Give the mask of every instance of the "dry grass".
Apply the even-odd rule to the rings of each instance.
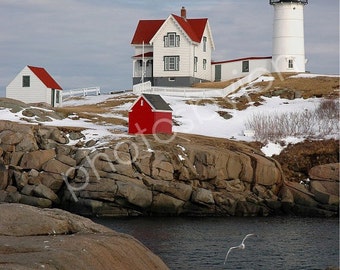
[[[226,87],[239,80],[241,78],[236,78],[227,81],[215,82],[206,82],[194,84],[192,87],[197,88],[207,88],[222,89]]]
[[[262,96],[272,97],[273,96],[279,96],[282,98],[293,99],[298,97],[307,98],[315,97],[338,98],[339,94],[339,77],[331,77],[321,76],[306,78],[290,78],[297,73],[273,73],[271,74],[266,74],[275,78],[275,81],[265,81],[256,83],[252,87],[260,88],[262,90],[249,92],[248,94],[232,99],[227,97],[211,99],[205,99],[187,102],[189,104],[203,105],[206,104],[216,103],[223,108],[228,109],[234,109],[243,110],[250,106],[250,101],[255,106],[259,106],[263,100]],[[200,87],[223,88],[238,80],[236,79],[223,82],[219,82],[203,83],[195,85],[195,87]]]
[[[260,82],[254,85],[263,89],[262,93],[267,92],[272,92],[278,90],[290,90],[295,92],[299,92],[303,98],[309,98],[314,96],[319,97],[328,97],[337,96],[338,94],[337,90],[339,90],[339,77],[331,77],[321,76],[306,78],[291,78],[290,76],[295,75],[290,73],[286,74],[277,74],[271,74],[275,77],[275,81],[264,82]]]
[[[333,96],[337,96],[340,85],[339,81],[339,77],[335,77],[319,76],[307,78],[293,78],[291,77],[297,73],[273,73],[267,75],[272,76],[276,79],[273,81],[266,81],[257,83],[253,86],[258,87],[264,89],[260,92],[263,94],[269,92],[269,93],[276,90],[284,90],[299,91],[303,98],[327,96],[328,97]],[[237,81],[238,79],[231,80],[220,82],[207,82],[193,85],[193,87],[200,88],[224,88]]]
[[[68,116],[74,114],[80,115],[81,114],[101,114],[106,113],[108,112],[107,108],[100,106],[98,104],[94,105],[88,105],[74,106],[57,108],[56,111],[65,115],[66,116]]]
[[[213,98],[209,98],[211,99],[195,99],[187,100],[185,103],[189,105],[201,105],[203,106],[207,104],[213,104],[215,103],[215,99]]]
[[[126,97],[121,96],[114,98],[109,99],[101,103],[99,103],[99,105],[104,107],[113,108],[118,106],[123,105],[128,102],[134,102],[137,96],[135,95],[130,95]]]
[[[128,117],[128,112],[124,110],[112,110],[118,106],[123,105],[128,102],[131,102],[135,100],[135,96],[117,96],[117,97],[109,99],[103,102],[96,104],[75,106],[71,106],[59,108],[56,109],[57,112],[62,113],[66,117],[71,115],[75,115],[79,118],[87,119],[92,122],[97,124],[110,125],[118,125],[127,126],[127,121],[120,117]],[[104,116],[109,113],[113,113],[119,115],[116,117],[112,116]]]
[[[259,106],[263,100],[260,93],[251,93],[247,95],[249,96],[243,96],[233,99],[226,97],[221,97],[206,99],[196,99],[188,100],[187,99],[186,104],[193,105],[197,105],[204,106],[208,104],[215,104],[222,108],[223,109],[232,109],[243,110],[250,106],[250,102],[252,102],[253,106]]]

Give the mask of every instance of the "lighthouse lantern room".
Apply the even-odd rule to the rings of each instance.
[[[272,70],[275,72],[305,72],[305,63],[306,65],[304,42],[304,6],[308,4],[308,0],[270,0],[270,4],[274,6],[274,22],[273,29],[272,52]]]

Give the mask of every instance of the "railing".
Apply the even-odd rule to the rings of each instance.
[[[150,81],[138,84],[133,86],[133,93],[139,95],[143,93],[149,93],[160,94],[170,96],[172,96],[198,98],[221,97],[225,97],[232,93],[236,91],[241,87],[245,85],[250,83],[262,75],[269,72],[265,69],[259,68],[248,75],[244,77],[232,84],[223,89],[205,88],[176,87],[166,87],[152,86]]]
[[[223,95],[223,89],[201,88],[179,87],[165,87],[151,86],[151,82],[150,81],[142,83],[133,86],[133,93],[139,95],[143,93],[148,93],[161,94],[169,96],[190,97],[197,97],[201,98],[214,97],[219,97]]]
[[[145,81],[147,82],[136,84],[137,85],[133,85],[133,93],[137,94],[137,95],[147,92],[149,92],[152,87],[151,82],[149,81]]]
[[[245,85],[250,83],[262,75],[268,73],[268,70],[266,69],[259,68],[255,70],[248,75],[242,78],[223,89],[223,96],[226,96],[236,91],[241,87]]]
[[[295,3],[301,3],[305,5],[308,4],[308,0],[271,0],[269,1],[271,5],[278,3],[286,2]]]
[[[83,88],[67,90],[63,90],[62,93],[62,97],[68,96],[72,96],[81,95],[86,96],[90,93],[95,93],[95,95],[100,95],[100,87],[89,87],[87,88]]]
[[[148,93],[157,93],[169,96],[178,96],[182,97],[199,98],[220,97],[224,96],[223,95],[223,89],[203,88],[177,87],[179,88],[169,87],[152,87],[149,91]]]

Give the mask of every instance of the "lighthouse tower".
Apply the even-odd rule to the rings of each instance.
[[[270,4],[274,6],[274,22],[273,29],[272,52],[272,72],[305,72],[305,65],[306,61],[305,57],[304,38],[304,6],[308,4],[308,0],[270,0]]]

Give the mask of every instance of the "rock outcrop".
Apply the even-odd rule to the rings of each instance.
[[[314,195],[316,200],[321,203],[324,204],[336,206],[339,206],[339,163],[334,163],[332,164],[328,164],[316,166],[312,168],[309,172],[310,180],[310,190]]]
[[[291,211],[297,214],[307,216],[333,216],[335,212],[339,213],[339,163],[333,163],[313,167],[309,170],[309,176],[311,177],[300,183],[290,182],[286,182],[286,188],[281,191],[283,195],[282,196],[287,198],[285,203],[286,211]]]
[[[313,167],[324,164],[339,163],[339,140],[330,139],[326,140],[306,140],[302,142],[288,145],[279,155],[274,157],[281,165],[283,171],[285,175],[286,179],[289,179],[289,181],[300,182],[301,180],[309,178],[309,172]]]
[[[80,132],[52,127],[23,125],[0,120],[0,201],[9,202],[18,202],[41,207],[60,207],[84,215],[115,216],[146,215],[186,215],[263,216],[284,213],[300,213],[299,203],[301,195],[285,179],[279,163],[273,159],[265,157],[262,153],[242,143],[221,139],[182,134],[150,136],[135,136],[111,142],[105,147],[98,148],[90,147]],[[318,196],[319,202],[311,205],[317,215],[325,216],[338,215],[338,204],[333,196],[315,195],[316,190],[320,192],[329,188],[315,182],[306,196],[313,199]]]
[[[168,269],[161,259],[144,246],[134,238],[125,234],[118,233],[103,226],[94,223],[89,219],[75,215],[59,209],[40,209],[30,206],[19,204],[0,204],[0,269],[71,269],[87,269],[91,270],[116,269]]]

